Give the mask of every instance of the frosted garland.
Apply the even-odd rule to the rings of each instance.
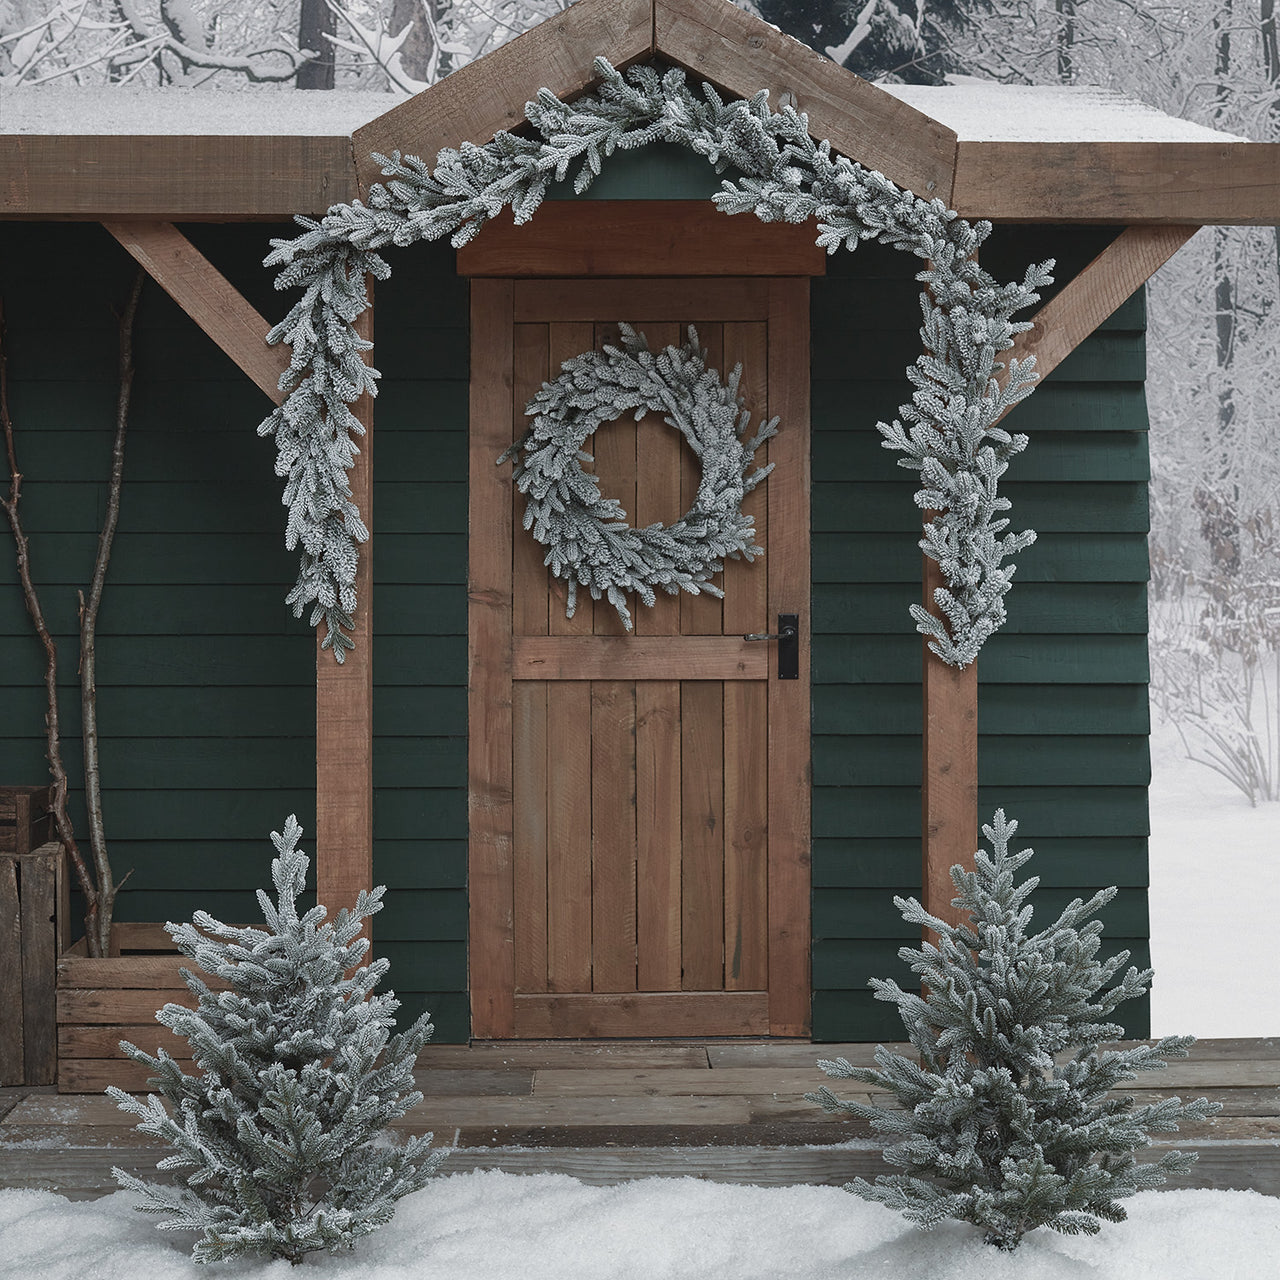
[[[763,551],[755,542],[754,518],[741,512],[742,499],[772,471],[772,463],[746,475],[756,449],[777,431],[778,418],[770,419],[749,441],[742,438],[751,420],[737,397],[742,366],[736,366],[725,384],[708,365],[692,325],[685,345],[650,353],[644,335],[621,323],[621,348],[609,345],[564,361],[561,376],[543,386],[525,408],[532,421],[526,433],[497,460],[515,460],[514,482],[528,500],[522,526],[549,549],[544,563],[568,584],[566,616],[574,616],[578,585],[613,604],[628,632],[633,628],[624,593],[635,591],[647,606],[655,604],[655,587],[673,596],[683,591],[724,596],[708,578],[722,571],[724,558],[752,559]],[[602,497],[598,477],[581,469],[583,443],[598,427],[634,409],[637,422],[648,412],[662,413],[670,425],[680,431],[703,466],[695,501],[689,511],[671,526],[630,527],[619,501]]]
[[[950,665],[965,667],[1006,617],[1003,601],[1015,568],[1002,562],[1034,541],[1034,532],[1006,533],[1008,501],[998,495],[998,480],[1028,440],[997,427],[1000,416],[1034,389],[1034,357],[1001,363],[998,358],[1029,325],[1010,318],[1036,301],[1054,263],[1030,266],[1021,283],[1000,284],[973,259],[991,224],[965,222],[939,200],[925,201],[809,137],[807,118],[788,107],[773,113],[765,94],[725,103],[709,84],[691,92],[681,71],[634,66],[624,75],[597,58],[598,90],[567,105],[545,88],[525,111],[537,139],[499,133],[490,144],[441,150],[433,170],[415,156],[378,157],[388,182],[372,187],[368,203],[335,204],[321,220],[298,217],[304,232],[291,240],[275,240],[266,265],[280,265],[276,288],[302,287],[303,295],[268,337],[292,345],[291,362],[279,385],[289,396],[258,428],[277,439],[276,474],[286,477],[287,547],[302,549],[299,579],[287,598],[297,617],[311,604],[311,626],[326,621],[325,645],[342,661],[355,605],[356,544],[368,537],[346,480],[364,430],[348,407],[363,393],[376,394],[377,372],[362,361],[368,346],[352,325],[368,304],[363,275],[386,279],[390,270],[379,250],[445,237],[461,247],[507,205],[518,225],[530,220],[550,187],[575,169],[574,191],[585,191],[609,155],[659,142],[678,143],[704,156],[720,173],[731,166],[745,176],[725,183],[713,200],[722,213],[754,212],[762,221],[819,222],[818,244],[831,253],[869,238],[911,252],[928,264],[920,273],[924,353],[906,372],[916,391],[892,424],[879,424],[884,446],[903,452],[898,464],[922,473],[915,504],[930,514],[920,545],[940,566],[946,583],[933,597],[946,622],[914,604],[910,612],[935,653]]]

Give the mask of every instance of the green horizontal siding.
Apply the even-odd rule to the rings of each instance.
[[[1004,634],[1061,633],[1069,629],[1081,632],[1145,634],[1147,629],[1146,588],[1143,580],[1118,582],[1030,581],[1019,577],[1017,589],[1007,600],[1008,616]],[[920,597],[920,582],[860,584],[856,595],[849,592],[845,583],[838,581],[813,584],[812,605],[814,626],[825,632],[855,630],[864,633],[900,633],[912,630],[907,608]]]
[[[1128,483],[1064,481],[1010,482],[1001,487],[1020,515],[1020,520],[1042,533],[1077,530],[1082,520],[1110,532],[1148,532],[1149,512],[1146,490]],[[906,473],[898,471],[875,481],[828,483],[822,478],[813,484],[812,523],[815,532],[871,532],[885,530],[913,531],[918,521],[917,508],[901,502],[901,486]]]
[[[1033,845],[1036,851],[1035,872],[1047,887],[1075,886],[1082,884],[1111,884],[1137,888],[1148,884],[1147,843],[1141,836],[1038,837]],[[900,836],[875,839],[853,836],[817,838],[813,852],[813,883],[819,888],[894,889],[898,886],[919,884],[922,851],[918,838]]]
[[[1146,620],[1148,473],[1143,296],[1126,302],[1005,424],[1030,436],[1029,449],[1012,460],[1002,490],[1012,501],[1011,528],[1036,528],[1039,540],[1020,556],[1005,629],[987,643],[979,660],[980,812],[984,821],[1000,805],[1021,824],[1015,846],[1035,845],[1039,921],[1071,897],[1114,882],[1123,891],[1105,914],[1108,949],[1146,944],[1148,730]],[[912,938],[891,897],[920,892],[921,646],[906,609],[920,598],[919,514],[912,502],[915,478],[880,441],[875,424],[894,417],[911,386],[886,372],[907,367],[919,351],[918,285],[910,278],[917,264],[883,249],[831,258],[827,277],[813,281],[813,733],[814,1035],[820,1039],[901,1038],[902,1028],[892,1007],[873,1000],[865,982],[874,975],[909,980],[895,949]],[[1020,277],[1028,262],[1054,256],[1065,281],[1096,255],[1114,231],[1039,227],[997,230],[983,250],[983,262],[1001,279]],[[1146,1034],[1146,1007],[1120,1010],[1134,1034]]]
[[[424,246],[393,254],[391,280],[378,284],[376,357],[383,376],[375,414],[373,563],[375,582],[374,798],[375,878],[389,887],[385,908],[375,922],[377,944],[392,963],[392,979],[405,1017],[429,1008],[439,1042],[464,1042],[469,1034],[467,987],[467,849],[466,594],[467,534],[468,290],[454,272],[454,253],[445,246]]]
[[[253,430],[270,404],[152,282],[146,282],[135,328],[136,377],[131,407],[119,528],[98,624],[99,717],[105,826],[116,877],[132,872],[117,901],[118,920],[184,920],[199,907],[233,920],[260,918],[252,889],[269,881],[270,833],[295,811],[306,830],[305,847],[314,833],[314,641],[282,604],[297,562],[283,547],[279,483],[271,474],[272,446]],[[8,329],[10,395],[34,575],[59,650],[63,754],[71,779],[71,813],[80,839],[87,844],[80,764],[76,592],[89,582],[105,503],[117,389],[115,318],[137,267],[105,230],[92,224],[9,224],[0,228],[0,284]],[[45,781],[42,656],[23,608],[7,529],[0,563],[0,780],[8,784]],[[189,227],[192,238],[266,315],[279,315],[281,304],[260,266],[271,226]]]
[[[1051,683],[1076,684],[1144,684],[1149,676],[1145,636],[1072,634],[1068,637],[1000,632],[985,643],[979,663],[980,682],[1039,686]],[[816,684],[861,683],[904,683],[919,678],[920,654],[918,645],[910,648],[905,627],[902,637],[874,634],[815,634],[813,644],[813,678]]]
[[[1142,685],[1003,685],[985,684],[978,711],[980,733],[991,735],[1041,734],[1061,735],[1110,733],[1145,736],[1149,731],[1149,703]],[[920,683],[823,685],[814,690],[813,727],[815,734],[887,734],[919,733],[922,714]]]
[[[978,744],[987,786],[1018,785],[1148,785],[1151,770],[1142,750],[1143,737],[1083,735],[1069,737],[980,735]],[[813,738],[815,786],[919,784],[921,777],[920,735],[882,736],[835,734]]]

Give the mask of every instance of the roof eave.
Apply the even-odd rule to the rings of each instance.
[[[1146,225],[1275,225],[1280,223],[1280,144],[1242,141],[1171,142],[1167,141],[1085,142],[962,141],[958,144],[956,175],[950,206],[965,218],[998,221]]]

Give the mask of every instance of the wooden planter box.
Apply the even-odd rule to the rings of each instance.
[[[54,838],[53,821],[50,806],[52,786],[0,787],[0,854],[26,854],[44,845]]]
[[[53,1084],[56,1072],[55,999],[55,973],[68,914],[68,889],[62,844],[50,841],[31,848],[28,837],[15,842],[26,847],[0,851],[0,1029],[0,1086]],[[32,824],[24,822],[7,830],[8,837],[29,835]]]
[[[196,1002],[178,971],[195,963],[180,954],[162,924],[122,923],[112,926],[112,956],[101,959],[89,958],[83,938],[57,962],[57,1084],[59,1093],[98,1093],[113,1084],[132,1093],[148,1091],[147,1069],[126,1057],[118,1044],[123,1039],[152,1054],[161,1046],[189,1072],[193,1071],[189,1045],[155,1020],[155,1012],[168,1002],[194,1007]],[[209,985],[215,989],[226,985],[210,980]]]

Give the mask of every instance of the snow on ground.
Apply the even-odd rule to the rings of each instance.
[[[1097,1237],[1063,1237],[1042,1229],[1028,1236],[1013,1255],[983,1245],[978,1229],[954,1222],[920,1233],[891,1211],[830,1187],[763,1188],[713,1184],[692,1179],[649,1179],[611,1187],[590,1187],[562,1175],[523,1176],[483,1171],[438,1178],[425,1190],[401,1201],[393,1224],[359,1242],[351,1254],[311,1254],[297,1271],[286,1262],[242,1261],[198,1268],[189,1258],[189,1237],[158,1233],[153,1218],[134,1212],[125,1192],[94,1202],[70,1203],[49,1192],[0,1192],[0,1277],[22,1280],[206,1280],[247,1276],[268,1280],[311,1274],[343,1280],[607,1280],[967,1280],[1209,1280],[1265,1280],[1280,1273],[1280,1200],[1247,1192],[1148,1192],[1128,1200],[1129,1222],[1105,1226]]]
[[[1280,961],[1277,950],[1277,931],[1280,927],[1280,802],[1264,803],[1252,808],[1244,795],[1207,766],[1188,760],[1174,728],[1160,721],[1153,706],[1150,866],[1150,902],[1153,981],[1151,1000],[1152,1035],[1193,1034],[1199,1038],[1280,1036]],[[1280,1276],[1279,1260],[1271,1274]]]

